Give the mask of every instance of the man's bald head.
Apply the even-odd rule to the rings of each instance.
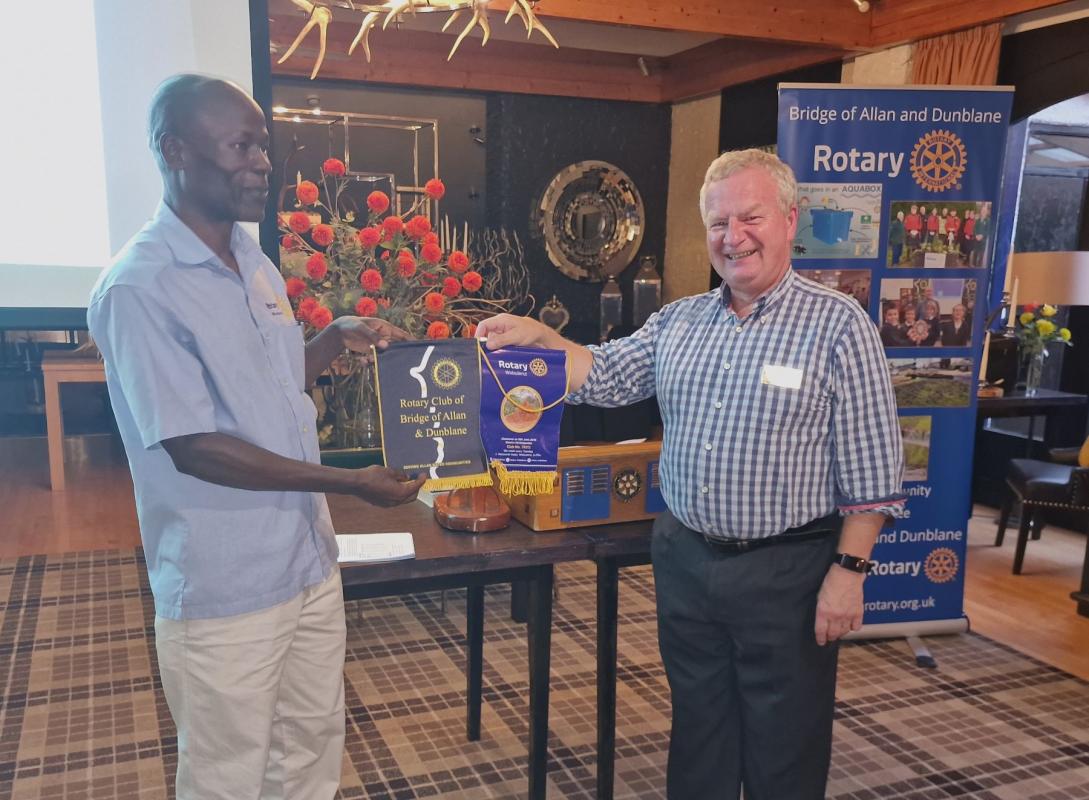
[[[165,135],[183,137],[191,130],[190,126],[200,112],[213,106],[218,102],[240,101],[257,106],[248,94],[235,83],[222,79],[196,74],[182,74],[170,77],[159,86],[152,99],[149,111],[148,122],[149,145],[163,174],[167,173],[167,165],[162,152],[162,140]]]
[[[247,93],[233,83],[200,75],[184,74],[167,79],[156,92],[149,114],[149,138],[163,177],[165,202],[188,223],[197,224],[199,218],[216,225],[244,221],[261,221],[268,195],[271,166],[267,154],[269,139],[264,112]]]

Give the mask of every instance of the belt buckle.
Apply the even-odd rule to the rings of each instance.
[[[747,540],[741,540],[732,544],[738,553],[742,553],[746,552],[750,549],[752,545],[751,541]]]

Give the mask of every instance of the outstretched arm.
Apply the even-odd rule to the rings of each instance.
[[[328,492],[353,495],[377,506],[393,506],[415,499],[426,477],[412,479],[398,471],[378,466],[357,470],[335,468],[285,457],[227,434],[211,432],[186,435],[163,440],[162,444],[179,472],[211,483],[245,490],[272,491]]]

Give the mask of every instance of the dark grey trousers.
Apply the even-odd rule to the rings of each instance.
[[[656,588],[660,649],[672,695],[673,711],[667,782],[669,800],[735,800],[744,786],[746,800],[818,800],[824,797],[830,758],[838,645],[817,646],[813,627],[817,594],[836,551],[838,532],[820,539],[770,546],[736,554],[719,552],[667,512],[656,521],[651,549]]]

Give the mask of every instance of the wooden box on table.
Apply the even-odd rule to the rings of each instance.
[[[661,441],[653,440],[639,443],[623,444],[594,444],[566,447],[559,450],[557,477],[552,494],[532,496],[504,496],[516,519],[535,531],[545,531],[653,518],[666,508],[660,489],[658,469]]]

